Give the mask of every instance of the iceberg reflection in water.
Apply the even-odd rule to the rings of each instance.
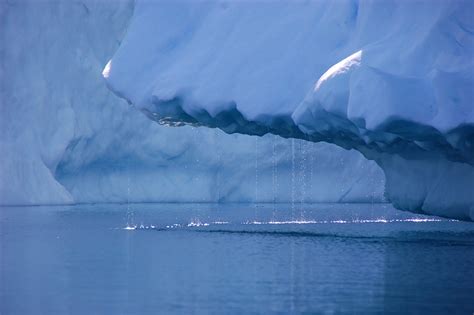
[[[129,206],[134,216],[127,214],[127,205],[89,205],[46,207],[0,207],[1,259],[0,314],[82,314],[89,313],[112,314],[201,313],[364,313],[379,312],[468,313],[474,311],[474,227],[473,223],[430,217],[397,211],[387,204],[270,204],[266,205],[230,204],[137,204]],[[135,222],[126,222],[131,216]]]

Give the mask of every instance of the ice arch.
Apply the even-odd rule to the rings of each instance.
[[[473,103],[474,69],[474,3],[467,1],[349,1],[248,2],[232,2],[228,1],[200,2],[137,1],[133,18],[126,37],[104,73],[110,88],[142,111],[150,118],[164,124],[193,124],[219,128],[227,132],[260,135],[268,133],[314,141],[331,142],[348,149],[356,149],[380,165],[386,176],[386,195],[396,207],[406,210],[463,219],[474,220],[474,107]]]

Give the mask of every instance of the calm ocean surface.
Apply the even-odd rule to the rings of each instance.
[[[203,204],[134,204],[130,205],[94,205],[31,207],[0,207],[0,314],[301,314],[377,313],[422,314],[474,314],[474,223],[455,221],[397,211],[385,204],[250,205],[246,204],[215,205]]]

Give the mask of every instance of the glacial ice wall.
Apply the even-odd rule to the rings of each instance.
[[[373,162],[367,161],[357,151],[347,151],[330,144],[317,144],[296,140],[288,140],[270,135],[261,138],[242,135],[229,135],[219,130],[192,127],[172,128],[156,124],[109,91],[101,74],[104,66],[121,43],[133,13],[133,1],[110,1],[96,0],[78,1],[58,0],[48,1],[0,1],[0,151],[2,158],[0,165],[0,205],[51,204],[95,202],[244,202],[248,201],[287,202],[362,202],[383,201],[384,178],[380,168]]]
[[[400,209],[464,219],[474,219],[474,34],[474,3],[470,1],[304,1],[260,2],[235,1],[196,2],[138,1],[127,35],[103,73],[113,91],[133,104],[150,118],[164,124],[186,124],[216,127],[230,133],[261,135],[269,133],[316,142],[325,141],[350,149],[355,149],[382,167],[386,177],[386,196]]]

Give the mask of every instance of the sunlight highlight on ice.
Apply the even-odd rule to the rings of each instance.
[[[105,67],[104,68],[102,74],[104,78],[108,78],[109,76],[110,71],[111,67],[111,64],[112,60],[109,60]]]

